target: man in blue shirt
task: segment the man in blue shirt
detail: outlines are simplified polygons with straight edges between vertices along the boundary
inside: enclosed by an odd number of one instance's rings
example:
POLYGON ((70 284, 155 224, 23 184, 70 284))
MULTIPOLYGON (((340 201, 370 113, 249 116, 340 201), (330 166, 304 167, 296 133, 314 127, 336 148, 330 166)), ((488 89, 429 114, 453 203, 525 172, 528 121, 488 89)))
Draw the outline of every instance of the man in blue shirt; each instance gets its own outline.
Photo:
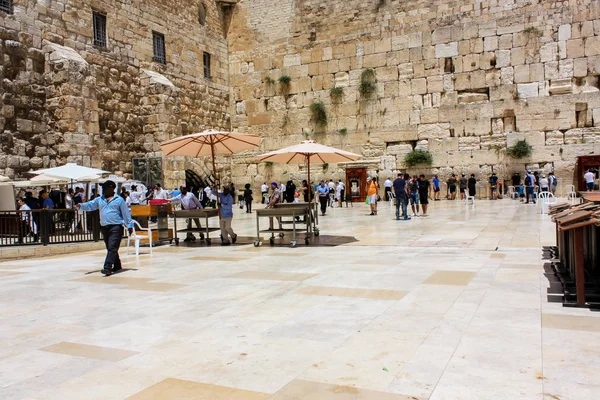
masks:
POLYGON ((115 194, 116 185, 112 180, 107 180, 102 185, 103 195, 89 202, 74 206, 86 212, 100 210, 100 218, 101 230, 107 251, 107 255, 105 261, 104 266, 101 272, 107 276, 122 269, 121 261, 118 253, 123 235, 123 224, 127 227, 130 234, 132 233, 133 223, 126 201, 121 197, 115 194))
POLYGON ((406 181, 405 177, 408 177, 408 173, 403 179, 402 173, 398 173, 398 177, 393 181, 393 187, 396 199, 396 220, 400 220, 400 207, 402 207, 402 215, 404 220, 410 220, 407 214, 407 204, 406 181))
POLYGON ((321 207, 321 211, 323 216, 327 215, 326 214, 328 198, 329 198, 329 189, 327 185, 326 186, 324 182, 322 179, 319 185, 316 189, 317 194, 318 194, 321 207))
POLYGON ((435 201, 440 201, 440 197, 439 199, 440 193, 440 188, 439 179, 438 175, 435 175, 432 181, 433 182, 434 200, 435 201))
POLYGON ((223 186, 223 192, 219 193, 220 211, 220 225, 222 241, 221 246, 228 246, 232 243, 235 244, 237 240, 237 235, 233 230, 231 226, 233 215, 233 198, 231 192, 230 185, 223 186), (231 242, 230 242, 229 238, 231 238, 231 242))

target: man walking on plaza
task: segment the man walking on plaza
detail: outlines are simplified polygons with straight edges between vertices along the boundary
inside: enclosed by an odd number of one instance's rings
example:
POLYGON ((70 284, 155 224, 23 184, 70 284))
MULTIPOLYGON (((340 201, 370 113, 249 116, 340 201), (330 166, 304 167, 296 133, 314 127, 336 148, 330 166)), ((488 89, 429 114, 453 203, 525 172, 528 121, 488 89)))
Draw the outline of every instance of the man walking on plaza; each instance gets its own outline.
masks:
POLYGON ((267 199, 268 187, 265 181, 261 186, 261 194, 262 196, 261 200, 261 204, 264 204, 267 199))
POLYGON ((524 184, 526 192, 526 203, 524 204, 529 204, 531 198, 532 201, 535 205, 536 201, 534 195, 535 177, 531 172, 531 170, 527 170, 524 181, 524 184))
POLYGON ((100 218, 101 230, 107 251, 107 255, 101 273, 107 276, 122 269, 121 261, 118 253, 123 235, 123 224, 127 227, 131 235, 133 224, 129 209, 125 201, 122 197, 115 195, 116 183, 108 179, 101 185, 103 190, 103 195, 89 202, 76 205, 77 208, 87 212, 100 210, 100 218))
POLYGON ((393 184, 390 177, 388 177, 384 182, 385 197, 385 201, 390 201, 391 197, 392 188, 393 184))
POLYGON ((595 174, 594 174, 589 168, 585 174, 584 173, 584 177, 586 184, 586 190, 589 191, 593 191, 594 189, 595 174))
POLYGON ((401 217, 400 212, 400 207, 402 207, 402 215, 404 220, 410 220, 407 214, 407 200, 406 183, 406 179, 408 179, 408 174, 403 177, 401 173, 398 173, 398 177, 394 180, 393 185, 395 195, 396 199, 396 220, 400 220, 401 217))
POLYGON ((419 202, 421 206, 422 212, 422 217, 427 217, 428 200, 431 194, 431 188, 430 183, 425 177, 422 173, 418 182, 419 198, 419 202))
POLYGON ((459 181, 460 194, 459 192, 460 198, 461 200, 465 200, 465 192, 467 189, 468 179, 467 179, 465 174, 463 173, 460 178, 459 181))
MULTIPOLYGON (((176 196, 169 200, 169 201, 182 204, 182 210, 189 210, 202 209, 203 207, 201 203, 197 197, 192 193, 188 191, 187 187, 180 187, 180 194, 176 196)), ((202 228, 201 223, 199 218, 189 218, 187 221, 187 229, 188 231, 184 242, 194 241, 196 238, 191 231, 192 229, 192 219, 199 231, 202 228)), ((204 236, 202 232, 199 233, 202 240, 204 236)))
POLYGON ((319 185, 316 190, 317 193, 319 197, 319 200, 321 208, 322 216, 326 216, 327 205, 329 197, 329 189, 328 187, 322 179, 319 185))
POLYGON ((419 188, 419 183, 416 175, 415 174, 408 184, 409 189, 410 203, 414 218, 419 216, 419 200, 418 196, 419 188))

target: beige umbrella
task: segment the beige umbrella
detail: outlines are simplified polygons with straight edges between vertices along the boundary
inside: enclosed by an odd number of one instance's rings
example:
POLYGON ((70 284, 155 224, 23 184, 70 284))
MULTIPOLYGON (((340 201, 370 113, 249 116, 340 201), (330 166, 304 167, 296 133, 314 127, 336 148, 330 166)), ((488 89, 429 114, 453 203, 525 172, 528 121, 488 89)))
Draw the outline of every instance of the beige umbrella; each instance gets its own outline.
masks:
POLYGON ((166 156, 190 156, 194 157, 207 156, 211 156, 214 176, 217 183, 217 176, 215 160, 215 155, 229 155, 239 153, 259 146, 261 138, 259 136, 236 133, 208 130, 201 133, 193 134, 180 137, 161 143, 161 149, 166 156))
POLYGON ((319 144, 312 140, 307 140, 295 145, 271 152, 259 156, 259 160, 267 162, 276 162, 288 164, 300 164, 307 163, 308 167, 308 183, 310 188, 310 170, 311 158, 317 163, 334 163, 350 161, 354 161, 360 158, 360 155, 331 147, 319 144))
POLYGON ((5 176, 0 175, 0 182, 5 182, 10 181, 10 178, 9 178, 5 176))

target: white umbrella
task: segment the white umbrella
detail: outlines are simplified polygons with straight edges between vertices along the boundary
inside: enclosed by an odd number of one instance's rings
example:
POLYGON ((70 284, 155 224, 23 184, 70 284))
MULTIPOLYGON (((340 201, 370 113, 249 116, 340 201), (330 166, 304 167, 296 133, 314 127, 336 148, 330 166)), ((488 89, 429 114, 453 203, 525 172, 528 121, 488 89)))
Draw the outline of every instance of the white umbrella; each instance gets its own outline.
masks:
POLYGON ((98 169, 87 167, 82 166, 73 163, 69 163, 62 166, 51 168, 34 171, 30 172, 33 174, 43 174, 47 176, 55 177, 60 178, 64 178, 70 180, 79 180, 83 178, 90 177, 94 175, 99 175, 106 174, 109 172, 98 169))
POLYGON ((0 175, 0 182, 5 182, 10 181, 10 178, 9 178, 5 176, 0 175))
POLYGON ((308 183, 310 186, 310 169, 311 159, 318 163, 333 163, 349 161, 354 161, 360 158, 360 155, 331 147, 319 144, 312 140, 307 140, 295 145, 271 152, 259 156, 259 160, 267 162, 276 162, 288 164, 300 164, 307 163, 308 167, 308 183))

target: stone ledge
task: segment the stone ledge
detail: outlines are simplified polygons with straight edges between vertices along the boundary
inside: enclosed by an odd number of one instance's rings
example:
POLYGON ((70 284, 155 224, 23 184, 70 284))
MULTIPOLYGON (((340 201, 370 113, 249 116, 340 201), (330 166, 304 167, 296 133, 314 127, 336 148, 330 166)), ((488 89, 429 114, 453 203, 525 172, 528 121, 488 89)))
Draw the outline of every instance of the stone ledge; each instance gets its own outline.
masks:
MULTIPOLYGON (((67 254, 80 253, 98 250, 104 250, 105 248, 104 242, 101 241, 97 242, 88 242, 50 245, 46 246, 39 245, 19 246, 10 246, 0 248, 0 259, 3 261, 32 258, 39 258, 67 254)), ((122 240, 121 247, 126 246, 126 240, 122 240)))

